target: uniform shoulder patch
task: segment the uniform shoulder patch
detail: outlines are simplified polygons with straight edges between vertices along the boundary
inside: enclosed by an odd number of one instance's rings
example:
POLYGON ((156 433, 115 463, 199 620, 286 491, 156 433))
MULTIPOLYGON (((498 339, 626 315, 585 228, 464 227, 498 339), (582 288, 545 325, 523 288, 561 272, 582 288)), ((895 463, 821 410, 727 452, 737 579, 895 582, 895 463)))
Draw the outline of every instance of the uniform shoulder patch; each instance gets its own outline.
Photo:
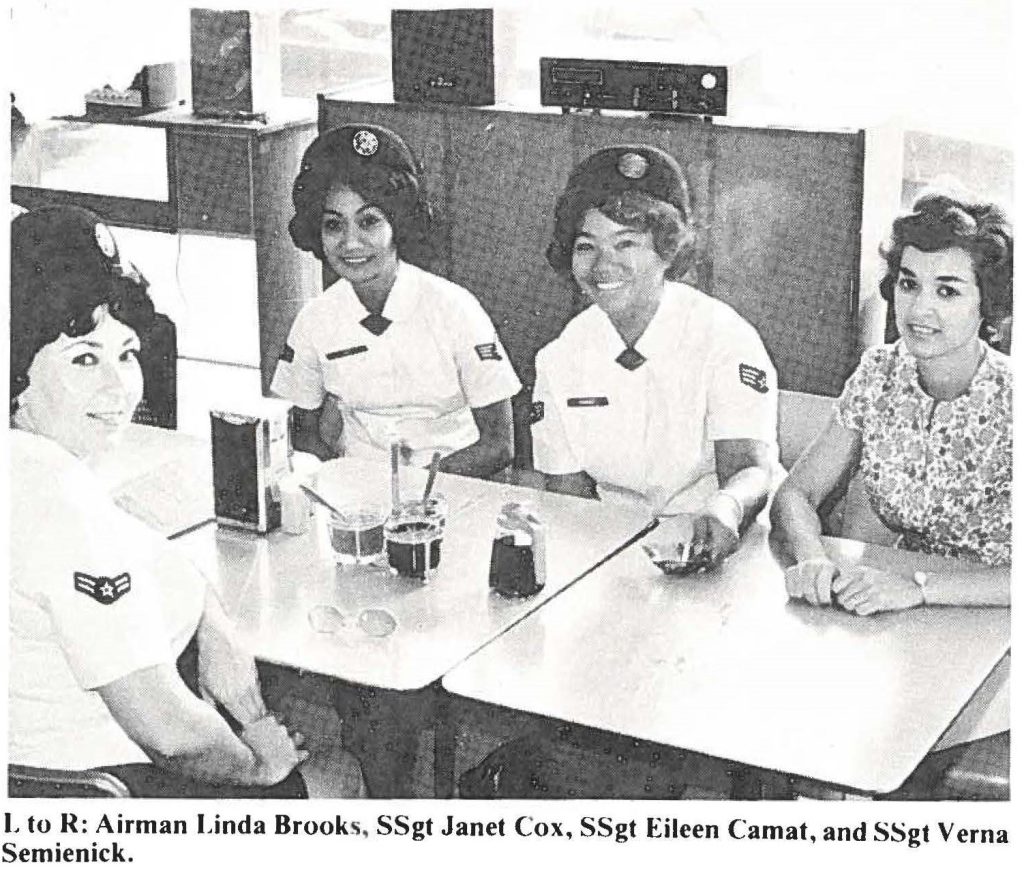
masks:
POLYGON ((279 357, 280 360, 287 363, 292 363, 294 359, 295 353, 294 349, 288 344, 286 342, 279 357))
POLYGON ((534 424, 543 420, 544 416, 544 401, 532 401, 530 412, 530 424, 534 424))
POLYGON ((478 356, 482 361, 491 360, 499 361, 503 359, 498 349, 496 341, 491 343, 479 344, 474 346, 478 356))
POLYGON ((74 589, 102 604, 109 605, 119 600, 131 590, 131 583, 130 574, 126 572, 113 577, 94 576, 81 572, 73 572, 74 589))
POLYGON ((767 376, 765 371, 757 367, 742 362, 739 366, 739 378, 742 383, 759 393, 767 393, 769 389, 766 382, 767 376))

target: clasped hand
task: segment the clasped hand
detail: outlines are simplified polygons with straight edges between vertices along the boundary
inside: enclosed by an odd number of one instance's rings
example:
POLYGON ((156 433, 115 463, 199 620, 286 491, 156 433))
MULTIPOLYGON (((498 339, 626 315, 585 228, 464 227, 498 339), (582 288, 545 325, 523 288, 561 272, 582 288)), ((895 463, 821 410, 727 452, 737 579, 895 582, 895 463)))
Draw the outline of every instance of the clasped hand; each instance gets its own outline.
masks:
POLYGON ((786 590, 789 597, 803 599, 813 605, 828 605, 833 603, 846 610, 862 616, 880 612, 909 609, 924 604, 924 596, 918 585, 912 580, 893 572, 866 567, 842 568, 825 556, 799 562, 785 571, 786 590))
POLYGON ((292 734, 270 714, 244 726, 239 737, 254 754, 256 761, 256 781, 262 785, 272 785, 281 781, 298 765, 308 758, 308 751, 301 749, 305 739, 298 731, 292 734))

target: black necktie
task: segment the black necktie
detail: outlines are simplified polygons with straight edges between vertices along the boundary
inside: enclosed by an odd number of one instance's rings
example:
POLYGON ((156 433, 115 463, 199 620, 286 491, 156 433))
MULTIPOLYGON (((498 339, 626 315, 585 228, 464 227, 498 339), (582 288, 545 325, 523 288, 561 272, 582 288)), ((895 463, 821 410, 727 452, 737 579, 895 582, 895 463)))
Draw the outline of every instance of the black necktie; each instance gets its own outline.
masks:
POLYGON ((616 362, 629 371, 633 371, 642 365, 647 359, 639 352, 632 347, 628 347, 616 357, 616 362))
POLYGON ((379 314, 372 313, 360 321, 361 325, 375 336, 379 336, 385 332, 392 322, 388 319, 379 314))

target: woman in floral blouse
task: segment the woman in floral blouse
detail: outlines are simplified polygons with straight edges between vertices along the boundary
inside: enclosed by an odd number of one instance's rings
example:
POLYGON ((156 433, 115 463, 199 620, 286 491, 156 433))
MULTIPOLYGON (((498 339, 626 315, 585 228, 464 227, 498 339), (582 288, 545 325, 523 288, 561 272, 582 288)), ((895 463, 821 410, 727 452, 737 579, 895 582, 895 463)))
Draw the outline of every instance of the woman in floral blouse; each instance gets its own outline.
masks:
POLYGON ((880 285, 883 298, 894 305, 899 341, 867 350, 838 400, 832 422, 799 459, 771 506, 773 525, 782 532, 797 563, 785 573, 788 595, 822 606, 834 602, 858 615, 935 604, 1008 606, 1010 602, 1012 440, 1010 359, 981 340, 1012 313, 1012 227, 997 206, 930 193, 917 200, 911 213, 894 221, 890 243, 881 250, 889 268, 880 285), (898 547, 949 558, 949 569, 943 572, 845 571, 829 559, 821 543, 817 505, 856 467, 861 472, 872 508, 893 534, 898 547))

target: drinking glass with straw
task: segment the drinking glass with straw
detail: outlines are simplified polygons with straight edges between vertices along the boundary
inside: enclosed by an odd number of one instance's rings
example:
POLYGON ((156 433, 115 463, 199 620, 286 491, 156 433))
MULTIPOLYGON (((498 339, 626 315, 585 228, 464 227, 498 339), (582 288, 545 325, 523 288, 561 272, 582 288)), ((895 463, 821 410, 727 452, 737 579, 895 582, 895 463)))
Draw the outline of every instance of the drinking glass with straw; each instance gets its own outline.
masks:
POLYGON ((447 505, 442 496, 432 495, 441 457, 440 452, 435 452, 432 459, 424 492, 419 499, 402 501, 398 473, 398 446, 392 446, 392 490, 393 508, 384 528, 389 563, 396 573, 405 576, 424 580, 431 575, 439 563, 441 542, 446 521, 447 505))

